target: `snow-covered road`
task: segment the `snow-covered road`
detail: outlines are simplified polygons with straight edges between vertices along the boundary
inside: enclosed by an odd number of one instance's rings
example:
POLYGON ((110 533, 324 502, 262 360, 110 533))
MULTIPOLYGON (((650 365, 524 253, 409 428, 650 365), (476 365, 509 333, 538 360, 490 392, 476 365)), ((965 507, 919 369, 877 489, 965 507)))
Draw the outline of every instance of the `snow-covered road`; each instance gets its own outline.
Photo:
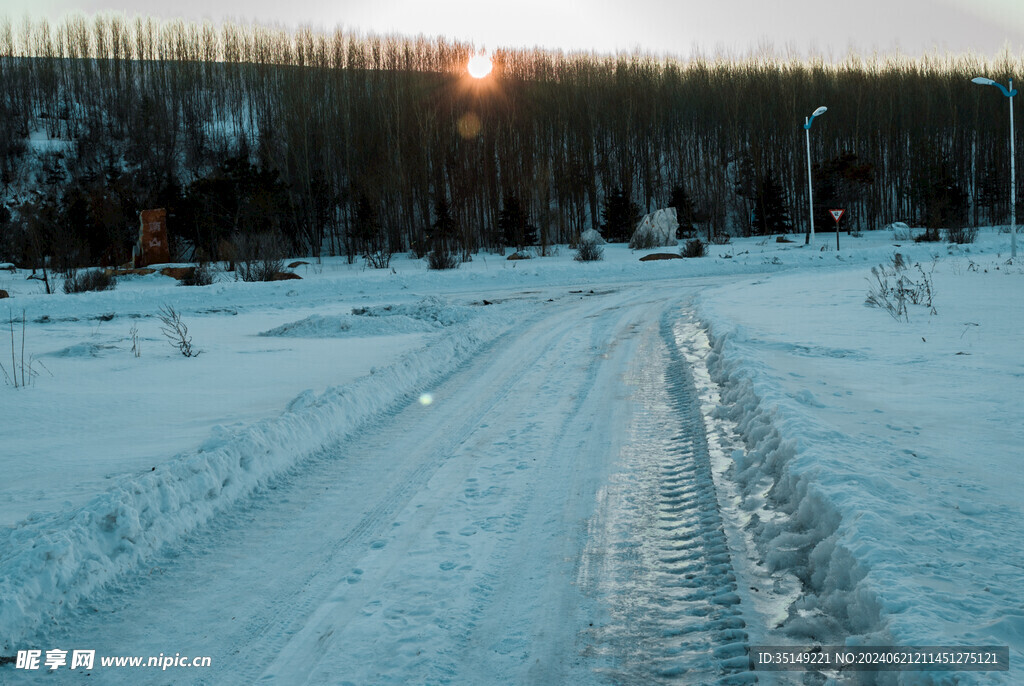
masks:
MULTIPOLYGON (((53 647, 95 649, 98 655, 211 655, 212 668, 144 674, 152 683, 601 683, 651 683, 695 669, 685 681, 745 683, 744 621, 718 509, 698 407, 685 386, 691 383, 668 331, 689 291, 661 286, 566 294, 541 302, 512 332, 496 340, 430 391, 431 403, 417 402, 376 419, 355 435, 325 448, 161 554, 61 619, 46 641, 53 647)), ((105 668, 103 683, 140 683, 138 670, 105 668)), ((52 675, 74 682, 82 672, 65 671, 52 675)))

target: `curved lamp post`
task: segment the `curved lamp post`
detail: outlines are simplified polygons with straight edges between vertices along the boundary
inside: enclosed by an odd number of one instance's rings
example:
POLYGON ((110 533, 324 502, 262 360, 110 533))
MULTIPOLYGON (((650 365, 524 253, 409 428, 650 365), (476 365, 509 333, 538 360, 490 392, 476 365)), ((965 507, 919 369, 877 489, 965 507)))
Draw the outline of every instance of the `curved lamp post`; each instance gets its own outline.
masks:
POLYGON ((1010 209, 1011 215, 1011 257, 1016 258, 1016 219, 1015 206, 1016 202, 1015 175, 1014 131, 1013 110, 1013 98, 1018 92, 1012 87, 1012 79, 1009 80, 1009 88, 989 78, 983 77, 974 77, 971 82, 981 85, 995 86, 1008 98, 1010 109, 1010 145, 1011 179, 1010 209))
POLYGON ((821 115, 827 111, 827 107, 821 106, 814 111, 809 118, 805 118, 805 122, 804 127, 806 136, 807 148, 808 176, 810 220, 809 231, 805 240, 805 244, 813 245, 814 241, 813 195, 811 175, 811 161, 809 131, 815 118, 821 115))

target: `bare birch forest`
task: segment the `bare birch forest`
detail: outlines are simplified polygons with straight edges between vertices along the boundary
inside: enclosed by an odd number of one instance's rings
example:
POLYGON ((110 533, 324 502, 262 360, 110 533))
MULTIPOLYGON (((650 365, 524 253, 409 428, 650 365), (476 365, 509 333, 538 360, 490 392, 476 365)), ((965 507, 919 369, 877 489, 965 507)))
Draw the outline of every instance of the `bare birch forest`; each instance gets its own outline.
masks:
POLYGON ((474 46, 442 40, 172 21, 104 15, 50 22, 0 21, 0 259, 31 261, 49 256, 68 266, 123 261, 136 231, 138 210, 166 206, 177 247, 217 260, 241 237, 274 236, 291 250, 313 255, 412 250, 422 255, 441 238, 462 253, 500 249, 509 242, 499 228, 504 207, 521 208, 541 245, 573 242, 583 229, 605 229, 606 199, 621 190, 642 212, 675 204, 687 231, 740 234, 772 229, 749 219, 772 194, 800 232, 808 222, 804 118, 821 104, 829 109, 811 128, 818 230, 832 226, 826 209, 843 206, 853 230, 873 230, 896 220, 929 227, 1009 222, 1008 100, 997 91, 969 81, 980 74, 1004 83, 1022 68, 1021 57, 848 58, 840 63, 765 59, 679 61, 638 54, 612 56, 528 50, 498 50, 491 76, 475 81, 465 71, 474 46))

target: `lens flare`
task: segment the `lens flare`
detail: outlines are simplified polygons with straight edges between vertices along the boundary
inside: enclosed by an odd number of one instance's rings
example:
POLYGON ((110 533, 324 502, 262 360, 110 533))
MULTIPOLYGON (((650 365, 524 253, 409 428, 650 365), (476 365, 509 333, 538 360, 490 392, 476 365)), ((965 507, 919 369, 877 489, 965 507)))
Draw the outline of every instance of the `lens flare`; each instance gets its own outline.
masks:
POLYGON ((419 398, 419 403, 423 406, 428 406, 432 404, 434 400, 433 396, 429 393, 423 393, 419 398))
POLYGON ((482 123, 479 116, 473 112, 468 112, 459 119, 457 123, 459 134, 465 139, 469 140, 477 137, 481 133, 482 123))

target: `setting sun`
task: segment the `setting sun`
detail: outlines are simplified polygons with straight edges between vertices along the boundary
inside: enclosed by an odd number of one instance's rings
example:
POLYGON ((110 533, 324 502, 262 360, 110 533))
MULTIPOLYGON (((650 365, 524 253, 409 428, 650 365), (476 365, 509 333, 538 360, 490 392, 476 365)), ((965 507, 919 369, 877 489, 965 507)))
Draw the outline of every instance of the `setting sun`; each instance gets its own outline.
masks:
POLYGON ((478 54, 471 57, 468 63, 468 71, 471 76, 478 79, 483 78, 491 72, 492 68, 492 62, 490 57, 485 54, 478 54))

